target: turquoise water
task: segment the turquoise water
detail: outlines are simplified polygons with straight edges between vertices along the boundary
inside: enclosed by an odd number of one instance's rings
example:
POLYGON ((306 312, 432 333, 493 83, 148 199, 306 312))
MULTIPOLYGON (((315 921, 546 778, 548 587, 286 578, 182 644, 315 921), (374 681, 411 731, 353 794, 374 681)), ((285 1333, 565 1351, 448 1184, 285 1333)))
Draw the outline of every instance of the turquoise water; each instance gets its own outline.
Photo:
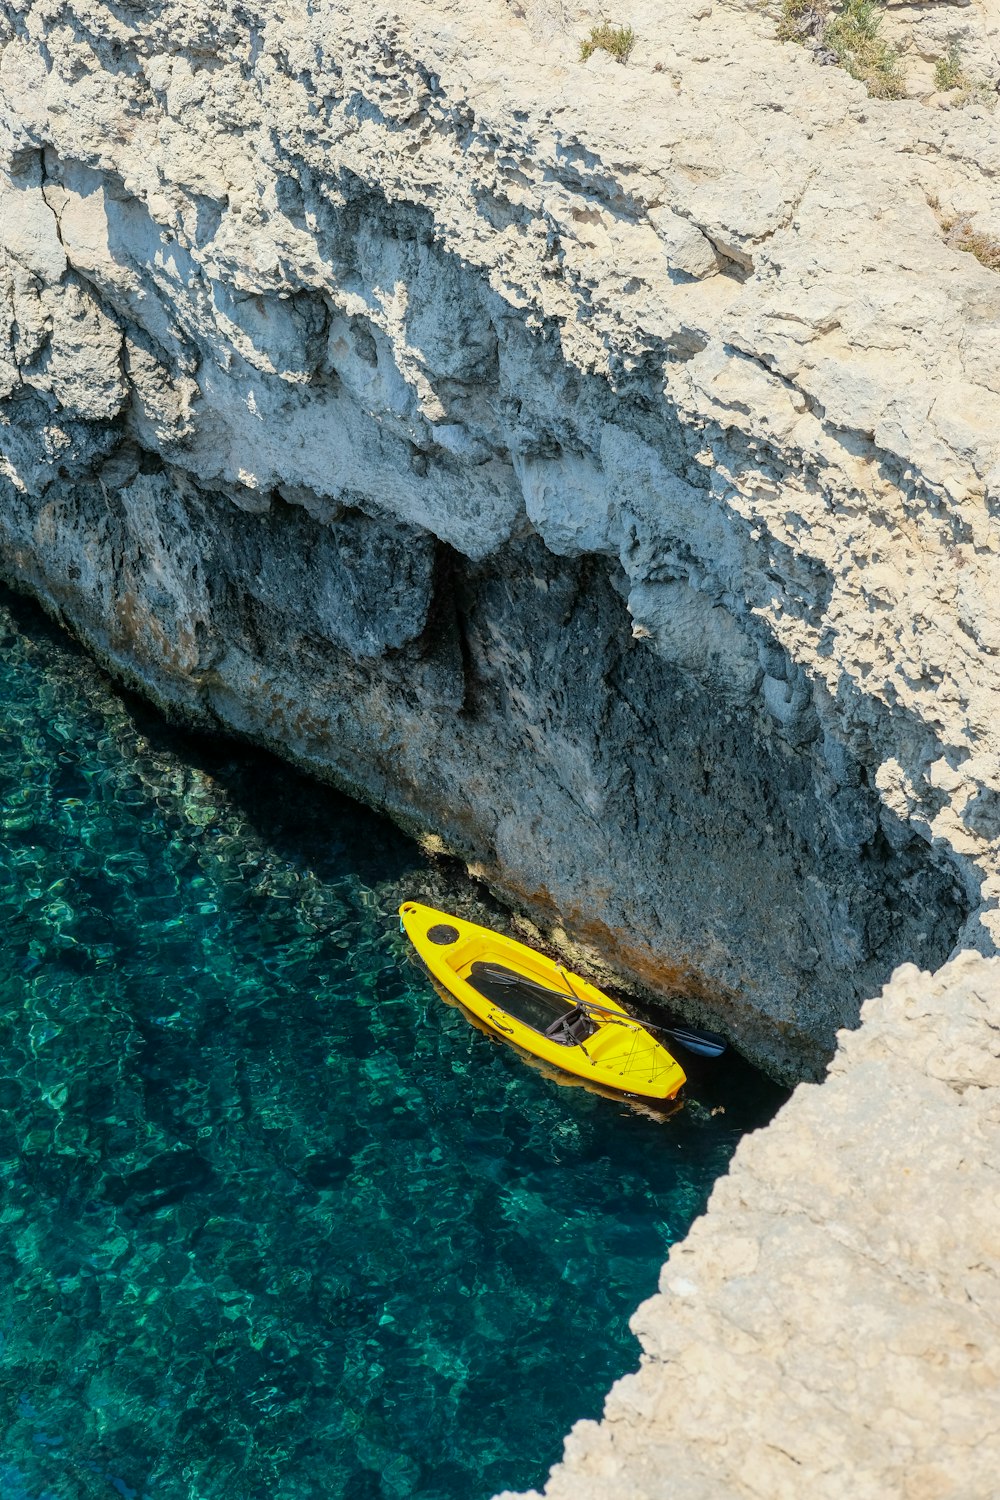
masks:
POLYGON ((0 1495, 5 1500, 334 1500, 484 1500, 499 1488, 541 1483, 574 1419, 598 1415, 607 1385, 639 1360, 627 1317, 653 1289, 665 1251, 703 1208, 741 1133, 767 1120, 782 1096, 740 1063, 695 1067, 685 1108, 663 1121, 550 1079, 486 1037, 438 998, 399 936, 394 908, 409 895, 503 925, 503 914, 451 867, 433 863, 387 823, 262 756, 182 737, 113 692, 98 670, 30 608, 0 598, 0 1179, 0 1495))

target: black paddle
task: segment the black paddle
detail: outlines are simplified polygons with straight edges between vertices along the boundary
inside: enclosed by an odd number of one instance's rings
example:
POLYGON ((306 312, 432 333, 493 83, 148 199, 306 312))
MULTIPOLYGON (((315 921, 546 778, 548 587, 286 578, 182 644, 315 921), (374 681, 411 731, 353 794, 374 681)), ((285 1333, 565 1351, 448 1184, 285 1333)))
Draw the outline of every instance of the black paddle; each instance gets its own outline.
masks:
MULTIPOLYGON (((723 1037, 711 1031, 701 1030, 684 1025, 675 1027, 641 1021, 634 1017, 580 998, 575 993, 569 994, 550 990, 554 996, 571 1002, 589 1014, 621 1023, 628 1021, 650 1031, 663 1032, 692 1053, 708 1057, 718 1057, 726 1051, 727 1043, 723 1037)), ((487 965, 483 969, 484 975, 497 983, 512 987, 522 982, 521 977, 506 970, 487 965)))

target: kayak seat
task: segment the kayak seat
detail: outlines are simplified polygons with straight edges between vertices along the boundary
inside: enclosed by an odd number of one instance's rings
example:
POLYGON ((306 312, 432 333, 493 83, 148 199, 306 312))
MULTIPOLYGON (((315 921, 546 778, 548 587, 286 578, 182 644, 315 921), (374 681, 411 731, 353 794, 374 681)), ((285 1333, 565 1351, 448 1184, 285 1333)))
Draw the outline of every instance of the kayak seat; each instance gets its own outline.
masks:
POLYGON ((561 1044, 571 1046, 579 1045, 587 1040, 597 1029, 596 1025, 581 1007, 577 1006, 555 1021, 546 1031, 545 1036, 561 1044))
POLYGON ((500 964, 479 961, 472 964, 465 981, 480 994, 518 1021, 552 1040, 567 1046, 577 1045, 593 1033, 596 1027, 576 1003, 566 996, 500 964))

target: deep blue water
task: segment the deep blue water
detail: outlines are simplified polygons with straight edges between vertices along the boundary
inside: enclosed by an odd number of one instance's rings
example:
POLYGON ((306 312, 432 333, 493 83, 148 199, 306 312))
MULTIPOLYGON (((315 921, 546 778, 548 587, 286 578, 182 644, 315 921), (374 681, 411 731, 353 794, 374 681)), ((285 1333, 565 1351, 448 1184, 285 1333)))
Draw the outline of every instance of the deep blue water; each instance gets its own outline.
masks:
POLYGON ((0 597, 0 1332, 1 1500, 403 1500, 486 1500, 496 1489, 541 1483, 574 1419, 598 1415, 607 1386, 639 1360, 627 1317, 653 1289, 666 1250, 700 1211, 742 1132, 766 1121, 783 1096, 738 1062, 694 1066, 684 1109, 662 1121, 545 1076, 473 1028, 435 993, 399 935, 394 909, 408 895, 504 925, 503 913, 449 864, 432 863, 393 826, 262 756, 177 735, 139 704, 121 699, 89 661, 30 608, 0 597))

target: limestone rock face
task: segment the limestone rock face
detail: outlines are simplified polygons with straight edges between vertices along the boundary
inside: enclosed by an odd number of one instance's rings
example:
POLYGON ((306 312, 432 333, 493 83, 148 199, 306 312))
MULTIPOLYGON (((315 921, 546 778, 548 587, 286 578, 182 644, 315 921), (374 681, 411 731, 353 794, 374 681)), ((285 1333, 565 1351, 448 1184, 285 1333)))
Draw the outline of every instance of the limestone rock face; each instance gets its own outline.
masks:
POLYGON ((924 1497, 989 1500, 1000 1468, 1000 1203, 995 1186, 1000 1134, 1000 961, 965 952, 933 976, 903 966, 878 998, 864 1005, 862 1030, 845 1034, 823 1087, 802 1084, 770 1127, 742 1141, 706 1212, 663 1267, 659 1293, 639 1308, 631 1323, 643 1346, 642 1368, 612 1387, 602 1423, 578 1422, 544 1491, 547 1500, 770 1500, 924 1497))
MULTIPOLYGON (((1000 922, 998 463, 1000 280, 942 228, 959 221, 997 235, 1000 141, 990 112, 870 100, 861 85, 776 36, 773 16, 704 0, 640 0, 630 15, 638 40, 627 68, 602 53, 578 61, 593 13, 547 0, 411 0, 372 9, 350 0, 231 0, 208 8, 180 0, 8 0, 0 6, 0 319, 0 564, 5 579, 34 592, 125 678, 186 719, 247 733, 438 836, 497 886, 656 994, 673 993, 785 1078, 821 1071, 836 1031, 903 958, 939 964, 958 939, 990 951, 1000 922)), ((977 4, 962 11, 985 68, 992 20, 977 4)))

